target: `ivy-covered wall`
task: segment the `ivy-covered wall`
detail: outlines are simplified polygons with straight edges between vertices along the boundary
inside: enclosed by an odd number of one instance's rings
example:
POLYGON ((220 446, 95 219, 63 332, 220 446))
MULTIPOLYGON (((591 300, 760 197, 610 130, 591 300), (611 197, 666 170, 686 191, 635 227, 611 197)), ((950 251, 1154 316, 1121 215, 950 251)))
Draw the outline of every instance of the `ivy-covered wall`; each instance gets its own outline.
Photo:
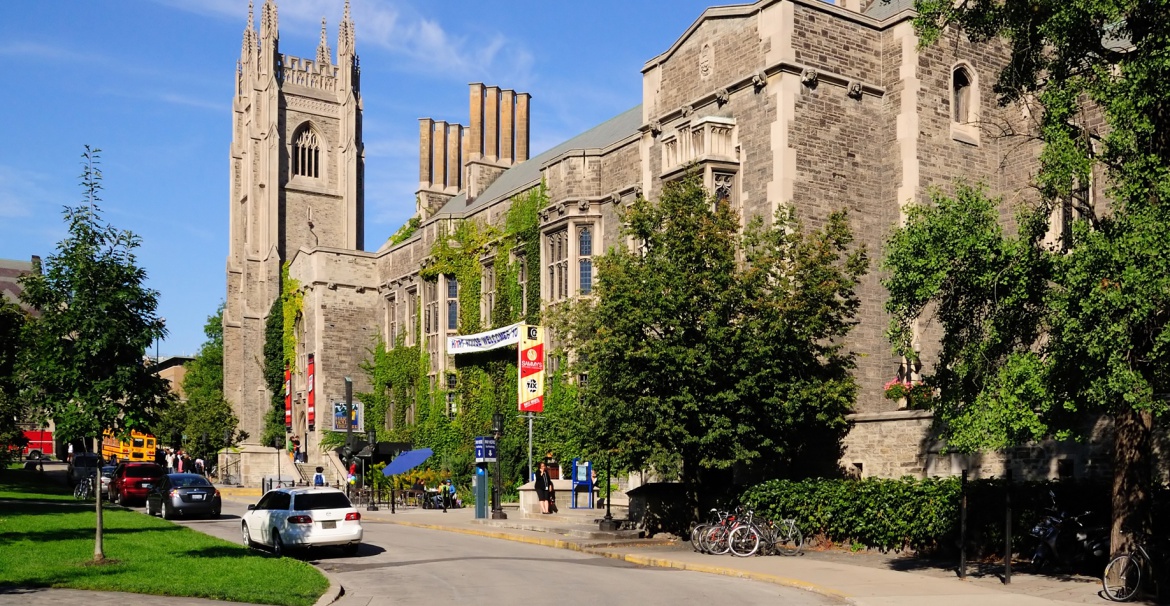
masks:
MULTIPOLYGON (((369 376, 372 391, 355 395, 367 405, 367 421, 378 424, 379 440, 409 441, 416 447, 428 447, 436 452, 426 465, 454 478, 460 491, 468 494, 473 470, 473 438, 490 432, 492 414, 503 413, 507 422, 499 447, 505 494, 513 494, 527 474, 527 420, 517 412, 516 348, 512 347, 455 357, 454 388, 448 388, 448 376, 437 376, 432 386, 426 340, 417 326, 410 327, 419 338, 416 346, 406 346, 405 334, 400 334, 392 348, 378 335, 362 370, 369 376), (454 394, 456 414, 448 413, 448 392, 454 394)), ((431 263, 419 273, 423 281, 435 281, 444 275, 458 280, 459 334, 469 334, 518 322, 541 323, 539 210, 548 204, 547 190, 543 184, 513 198, 502 225, 490 225, 471 220, 460 222, 453 231, 437 239, 430 252, 431 263), (494 259, 496 289, 489 327, 481 315, 483 260, 494 259), (519 281, 522 269, 526 279, 524 285, 519 281)), ((582 452, 587 438, 577 431, 577 388, 563 376, 550 372, 546 381, 545 412, 534 422, 533 455, 536 463, 550 450, 567 466, 571 458, 582 452)))

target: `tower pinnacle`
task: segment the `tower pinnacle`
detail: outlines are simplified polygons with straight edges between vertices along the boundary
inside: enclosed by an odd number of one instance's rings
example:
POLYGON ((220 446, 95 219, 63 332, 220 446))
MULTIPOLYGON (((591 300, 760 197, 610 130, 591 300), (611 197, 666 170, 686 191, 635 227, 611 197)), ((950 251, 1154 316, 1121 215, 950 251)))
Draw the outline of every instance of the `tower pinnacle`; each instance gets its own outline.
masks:
POLYGON ((339 27, 338 46, 337 48, 339 57, 346 56, 354 54, 354 26, 350 14, 350 5, 349 0, 346 0, 344 7, 343 17, 339 27))
POLYGON ((265 39, 278 37, 278 12, 276 4, 273 0, 265 0, 261 10, 261 38, 265 39))
POLYGON ((330 62, 330 50, 327 43, 327 34, 326 21, 325 17, 322 17, 321 26, 320 40, 317 52, 317 56, 316 60, 318 64, 328 65, 330 62))
POLYGON ((257 40, 256 33, 254 28, 253 9, 253 2, 249 0, 247 24, 243 36, 241 55, 241 63, 250 63, 251 59, 256 48, 257 40))

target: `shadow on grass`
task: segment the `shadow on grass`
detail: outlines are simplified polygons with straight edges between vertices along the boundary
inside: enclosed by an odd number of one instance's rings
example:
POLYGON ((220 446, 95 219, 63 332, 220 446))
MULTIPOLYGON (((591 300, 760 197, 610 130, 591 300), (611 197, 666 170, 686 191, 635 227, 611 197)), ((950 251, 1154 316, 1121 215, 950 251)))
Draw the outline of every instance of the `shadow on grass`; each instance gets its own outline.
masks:
MULTIPOLYGON (((44 530, 36 530, 24 532, 8 532, 0 533, 0 545, 22 541, 42 542, 57 541, 65 541, 83 539, 93 539, 95 534, 95 528, 67 528, 44 530)), ((150 532, 168 532, 178 530, 182 527, 174 526, 170 527, 144 528, 103 528, 103 535, 133 534, 138 535, 150 532)))

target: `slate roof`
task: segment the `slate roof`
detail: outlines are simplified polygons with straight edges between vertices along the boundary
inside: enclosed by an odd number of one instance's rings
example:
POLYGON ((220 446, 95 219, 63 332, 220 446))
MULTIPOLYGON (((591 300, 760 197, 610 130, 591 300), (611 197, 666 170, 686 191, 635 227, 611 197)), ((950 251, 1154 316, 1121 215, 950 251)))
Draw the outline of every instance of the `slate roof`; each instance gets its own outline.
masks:
POLYGON ((461 214, 496 200, 502 199, 538 184, 540 180, 540 169, 544 164, 567 151, 604 148, 637 132, 642 124, 642 108, 640 104, 540 154, 510 168, 503 173, 469 205, 465 194, 460 194, 447 202, 437 214, 461 214))
POLYGON ((862 13, 866 15, 879 20, 883 20, 892 16, 904 10, 912 10, 914 7, 914 0, 876 0, 862 13))

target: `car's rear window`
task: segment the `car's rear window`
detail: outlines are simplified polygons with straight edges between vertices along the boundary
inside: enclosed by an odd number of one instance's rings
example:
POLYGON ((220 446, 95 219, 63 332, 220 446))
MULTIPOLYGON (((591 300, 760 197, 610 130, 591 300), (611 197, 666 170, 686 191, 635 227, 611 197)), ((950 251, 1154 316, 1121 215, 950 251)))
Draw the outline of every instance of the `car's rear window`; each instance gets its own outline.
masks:
POLYGON ((162 475, 162 469, 156 465, 134 465, 126 468, 126 476, 139 478, 144 477, 154 477, 162 475))
POLYGON ((295 510, 314 510, 329 509, 350 508, 351 504, 345 494, 338 492, 329 492, 325 493, 312 493, 296 495, 294 504, 295 510))
POLYGON ((171 476, 171 484, 176 487, 208 487, 212 485, 204 478, 200 476, 171 476))
POLYGON ((72 462, 74 467, 96 467, 98 464, 98 460, 96 457, 88 456, 75 456, 72 462))

